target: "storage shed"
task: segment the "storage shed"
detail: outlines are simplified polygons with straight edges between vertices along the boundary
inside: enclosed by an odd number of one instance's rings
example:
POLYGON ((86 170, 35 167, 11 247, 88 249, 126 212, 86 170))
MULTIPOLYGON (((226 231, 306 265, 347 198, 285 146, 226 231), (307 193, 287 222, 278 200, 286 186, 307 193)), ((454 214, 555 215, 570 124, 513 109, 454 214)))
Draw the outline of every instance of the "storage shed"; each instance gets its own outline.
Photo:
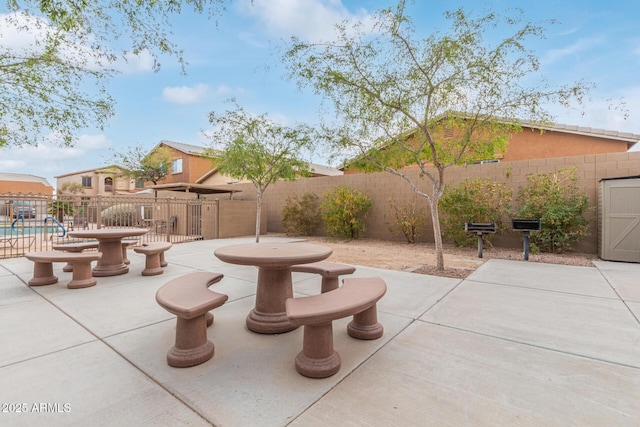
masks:
POLYGON ((633 262, 640 263, 640 176, 628 176, 630 177, 610 178, 602 179, 599 184, 598 225, 599 256, 602 260, 633 262))

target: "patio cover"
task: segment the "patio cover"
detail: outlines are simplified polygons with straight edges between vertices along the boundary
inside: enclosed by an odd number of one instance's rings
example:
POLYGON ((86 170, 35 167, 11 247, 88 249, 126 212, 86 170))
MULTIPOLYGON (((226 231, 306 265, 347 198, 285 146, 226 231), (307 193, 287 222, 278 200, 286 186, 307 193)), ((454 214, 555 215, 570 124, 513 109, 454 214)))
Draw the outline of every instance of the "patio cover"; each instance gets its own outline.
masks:
POLYGON ((221 187, 202 184, 198 184, 178 182, 179 183, 170 183, 151 186, 149 188, 157 192, 161 190, 170 191, 178 191, 198 194, 198 199, 201 194, 230 194, 230 199, 232 199, 234 193, 243 192, 240 190, 236 190, 225 187, 221 187))

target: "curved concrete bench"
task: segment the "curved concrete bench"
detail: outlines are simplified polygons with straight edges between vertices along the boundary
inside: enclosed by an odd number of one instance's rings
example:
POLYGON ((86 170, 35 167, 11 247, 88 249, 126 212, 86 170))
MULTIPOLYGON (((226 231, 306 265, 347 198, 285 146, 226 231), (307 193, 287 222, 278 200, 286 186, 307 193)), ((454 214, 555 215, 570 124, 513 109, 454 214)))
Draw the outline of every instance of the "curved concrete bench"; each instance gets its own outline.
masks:
POLYGON ((91 266, 91 262, 99 259, 103 256, 101 252, 90 252, 72 253, 60 251, 45 251, 41 252, 30 252, 25 254, 26 258, 34 262, 34 274, 32 279, 28 282, 29 286, 38 286, 54 284, 58 282, 58 278, 53 273, 53 262, 66 262, 73 267, 72 279, 67 285, 68 288, 83 288, 93 286, 97 283, 96 279, 92 277, 91 266))
MULTIPOLYGON (((61 244, 53 245, 54 250, 71 252, 74 253, 79 253, 89 249, 99 249, 99 242, 95 241, 96 242, 88 242, 66 243, 61 244)), ((127 256, 127 248, 138 243, 136 239, 135 241, 122 241, 123 263, 129 265, 130 261, 127 256)), ((68 272, 72 272, 73 268, 72 264, 68 263, 63 267, 63 271, 68 272)))
POLYGON ((298 272, 318 274, 322 277, 321 294, 339 288, 339 275, 351 274, 355 271, 355 267, 349 265, 326 261, 312 263, 295 265, 291 267, 291 272, 298 272))
POLYGON ((146 254, 145 267, 141 274, 145 276, 154 275, 158 275, 163 273, 163 267, 168 264, 164 261, 164 252, 172 247, 172 243, 168 242, 152 242, 134 248, 134 252, 146 254))
POLYGON ((209 311, 224 304, 229 299, 227 295, 217 293, 209 290, 208 287, 224 278, 222 274, 205 272, 195 272, 180 276, 168 282, 159 289, 156 294, 156 300, 163 308, 177 316, 177 320, 175 344, 167 353, 167 363, 174 367, 188 367, 200 364, 210 359, 214 353, 214 344, 207 339, 206 327, 213 323, 213 317, 209 311))
POLYGON ((302 375, 313 378, 324 378, 333 375, 339 371, 341 363, 339 354, 333 349, 333 338, 332 321, 352 315, 354 316, 347 329, 350 336, 359 339, 376 339, 383 335, 383 327, 377 320, 376 302, 386 293, 386 284, 381 278, 371 277, 369 278, 350 278, 344 279, 342 287, 319 295, 297 298, 287 298, 286 303, 286 311, 288 319, 295 325, 304 325, 303 342, 303 349, 296 357, 295 362, 296 370, 302 375))

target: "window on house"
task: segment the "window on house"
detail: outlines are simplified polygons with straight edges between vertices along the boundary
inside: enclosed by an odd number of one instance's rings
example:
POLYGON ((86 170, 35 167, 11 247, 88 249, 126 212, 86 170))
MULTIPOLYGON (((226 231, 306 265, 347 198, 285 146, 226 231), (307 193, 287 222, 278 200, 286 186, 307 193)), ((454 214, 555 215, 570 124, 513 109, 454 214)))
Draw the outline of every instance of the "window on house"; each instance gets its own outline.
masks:
POLYGON ((181 173, 182 171, 182 158, 178 158, 180 159, 176 159, 172 160, 172 173, 181 173))
POLYGON ((471 162, 471 164, 487 164, 494 163, 498 163, 501 161, 498 159, 490 159, 486 160, 482 160, 476 161, 471 162))
POLYGON ((144 220, 151 220, 153 217, 153 207, 151 206, 143 206, 142 209, 142 215, 144 220))
POLYGON ((82 186, 85 187, 92 187, 92 177, 82 177, 82 186))
POLYGON ((454 137, 454 131, 453 127, 449 126, 446 126, 444 130, 444 136, 445 138, 450 139, 454 137))
POLYGON ((106 192, 112 192, 114 191, 113 184, 113 180, 111 177, 107 177, 104 181, 105 189, 106 192))
POLYGON ((143 179, 136 179, 135 182, 135 187, 136 189, 140 189, 144 188, 144 183, 145 183, 143 179))

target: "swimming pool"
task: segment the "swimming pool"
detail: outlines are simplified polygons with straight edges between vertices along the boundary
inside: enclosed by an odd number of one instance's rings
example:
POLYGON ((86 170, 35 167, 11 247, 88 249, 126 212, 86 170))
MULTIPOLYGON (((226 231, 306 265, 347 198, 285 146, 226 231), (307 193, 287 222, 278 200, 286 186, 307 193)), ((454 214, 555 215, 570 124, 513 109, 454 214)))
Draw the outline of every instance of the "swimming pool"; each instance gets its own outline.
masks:
POLYGON ((17 237, 23 235, 43 234, 52 235, 57 235, 67 231, 57 225, 53 225, 49 224, 45 225, 29 225, 20 223, 16 223, 13 227, 9 226, 0 226, 0 236, 10 236, 17 237))

